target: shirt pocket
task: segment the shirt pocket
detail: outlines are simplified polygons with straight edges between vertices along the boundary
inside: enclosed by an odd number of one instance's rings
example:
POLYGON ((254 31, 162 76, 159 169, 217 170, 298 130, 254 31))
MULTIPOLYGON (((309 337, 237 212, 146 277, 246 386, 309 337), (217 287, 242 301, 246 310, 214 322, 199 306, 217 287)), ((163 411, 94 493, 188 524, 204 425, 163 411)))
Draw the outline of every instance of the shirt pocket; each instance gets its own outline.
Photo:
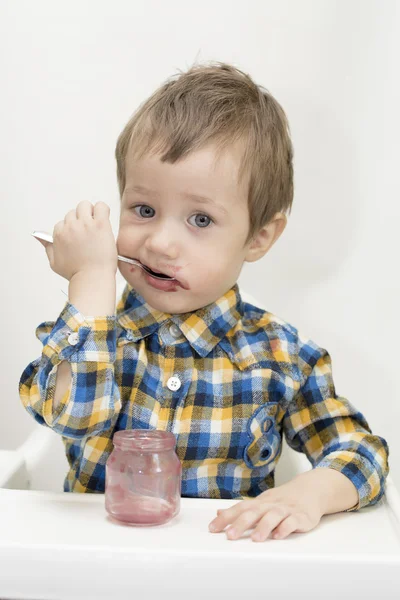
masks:
POLYGON ((249 420, 247 427, 247 434, 249 441, 245 447, 243 458, 246 465, 250 468, 264 467, 274 462, 279 457, 281 449, 281 435, 277 425, 277 416, 279 404, 276 402, 271 402, 258 407, 249 420))

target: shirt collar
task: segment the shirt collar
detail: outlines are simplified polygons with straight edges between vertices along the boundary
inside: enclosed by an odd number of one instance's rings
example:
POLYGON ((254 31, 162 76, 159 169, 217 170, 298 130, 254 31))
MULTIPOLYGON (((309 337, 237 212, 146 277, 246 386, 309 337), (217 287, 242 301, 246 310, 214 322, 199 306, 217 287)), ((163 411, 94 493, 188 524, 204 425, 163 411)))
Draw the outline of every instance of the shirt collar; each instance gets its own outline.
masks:
POLYGON ((137 341, 154 333, 168 319, 178 327, 191 345, 201 357, 205 357, 236 324, 243 315, 243 304, 237 283, 216 301, 195 311, 174 315, 162 312, 153 308, 127 283, 117 307, 117 316, 120 326, 127 330, 129 339, 137 341))

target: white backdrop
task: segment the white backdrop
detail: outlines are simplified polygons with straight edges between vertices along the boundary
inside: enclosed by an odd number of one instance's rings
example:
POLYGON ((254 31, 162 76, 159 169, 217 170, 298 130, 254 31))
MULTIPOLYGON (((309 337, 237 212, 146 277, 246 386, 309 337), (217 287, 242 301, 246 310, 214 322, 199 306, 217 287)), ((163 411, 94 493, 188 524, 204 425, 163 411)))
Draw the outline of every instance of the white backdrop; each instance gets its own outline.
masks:
POLYGON ((395 482, 400 483, 399 390, 397 374, 399 279, 396 257, 399 251, 400 206, 398 177, 399 97, 400 16, 399 3, 391 0, 287 0, 178 2, 74 0, 67 3, 41 0, 0 0, 0 129, 1 267, 2 271, 0 445, 4 448, 16 448, 36 425, 24 411, 18 397, 18 382, 23 368, 41 352, 33 331, 42 320, 56 319, 64 303, 67 283, 50 270, 43 247, 29 235, 34 228, 50 231, 82 199, 108 202, 116 234, 119 204, 114 153, 117 136, 134 110, 154 89, 177 70, 188 68, 194 61, 217 60, 232 62, 269 90, 283 106, 289 118, 295 152, 295 200, 287 228, 272 250, 258 263, 245 264, 239 282, 240 286, 331 353, 337 393, 346 397, 364 413, 374 432, 386 437, 390 446, 390 464, 395 482))

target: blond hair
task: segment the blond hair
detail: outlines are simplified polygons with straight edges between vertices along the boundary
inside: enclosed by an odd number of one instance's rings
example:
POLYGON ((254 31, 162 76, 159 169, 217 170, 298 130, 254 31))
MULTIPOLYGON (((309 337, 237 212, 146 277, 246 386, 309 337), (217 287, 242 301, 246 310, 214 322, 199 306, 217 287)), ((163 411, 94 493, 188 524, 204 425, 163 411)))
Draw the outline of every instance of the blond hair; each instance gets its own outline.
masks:
POLYGON ((248 202, 250 225, 246 244, 278 212, 291 212, 293 197, 293 152, 288 121, 282 107, 266 89, 255 84, 248 74, 229 64, 218 62, 196 64, 187 71, 173 76, 158 88, 138 109, 129 120, 118 138, 115 151, 119 192, 122 199, 126 181, 126 169, 125 160, 129 151, 130 156, 140 157, 150 152, 161 153, 161 161, 174 162, 211 142, 217 143, 218 152, 237 141, 243 141, 244 150, 239 169, 239 177, 248 176, 248 202))

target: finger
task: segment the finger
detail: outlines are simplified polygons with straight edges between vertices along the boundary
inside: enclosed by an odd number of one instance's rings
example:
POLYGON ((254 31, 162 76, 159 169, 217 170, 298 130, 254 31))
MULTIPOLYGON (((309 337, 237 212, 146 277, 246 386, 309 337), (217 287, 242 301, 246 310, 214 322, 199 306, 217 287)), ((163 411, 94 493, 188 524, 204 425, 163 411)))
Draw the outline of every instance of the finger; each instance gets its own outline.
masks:
POLYGON ((237 517, 245 511, 253 508, 254 505, 263 507, 263 509, 272 508, 276 507, 276 503, 259 502, 259 497, 256 499, 246 499, 241 501, 228 509, 219 509, 217 512, 217 516, 209 525, 209 530, 213 532, 220 532, 229 524, 233 522, 237 517))
POLYGON ((66 215, 64 219, 64 223, 67 224, 72 221, 75 221, 77 217, 75 209, 71 209, 66 215))
POLYGON ((93 218, 96 220, 108 220, 109 218, 110 212, 110 208, 106 203, 99 201, 101 202, 97 202, 94 206, 93 214, 93 218))
POLYGON ((281 539, 285 538, 289 535, 297 530, 300 525, 299 520, 299 515, 290 515, 282 521, 274 531, 272 535, 273 539, 281 539))
MULTIPOLYGON (((283 536, 293 532, 298 533, 307 533, 307 531, 310 531, 316 527, 320 521, 320 519, 310 519, 309 515, 303 512, 299 512, 292 515, 296 520, 296 528, 291 530, 287 534, 286 527, 284 527, 282 522, 283 536)), ((275 530, 273 536, 274 538, 276 533, 277 540, 282 537, 282 532, 279 528, 276 532, 275 530)), ((289 525, 286 526, 289 527, 289 525)))
POLYGON ((213 532, 219 532, 223 530, 228 524, 233 522, 242 512, 252 506, 255 501, 254 499, 248 499, 240 501, 233 506, 227 509, 219 509, 217 512, 217 516, 214 520, 210 522, 209 526, 209 530, 213 532))
POLYGON ((54 226, 53 233, 53 243, 54 241, 62 231, 64 227, 65 224, 64 221, 60 221, 54 226))
POLYGON ((87 220, 92 219, 93 217, 93 208, 94 208, 92 203, 88 201, 82 201, 77 205, 76 210, 76 215, 78 219, 87 220))
POLYGON ((244 511, 237 519, 233 521, 232 525, 227 530, 227 537, 232 540, 237 539, 247 530, 255 526, 259 521, 263 513, 263 510, 260 505, 255 505, 254 508, 244 511))
POLYGON ((260 519, 258 524, 251 536, 252 540, 258 542, 264 541, 268 538, 272 531, 276 529, 282 522, 290 516, 290 511, 289 507, 277 506, 270 510, 260 519))

